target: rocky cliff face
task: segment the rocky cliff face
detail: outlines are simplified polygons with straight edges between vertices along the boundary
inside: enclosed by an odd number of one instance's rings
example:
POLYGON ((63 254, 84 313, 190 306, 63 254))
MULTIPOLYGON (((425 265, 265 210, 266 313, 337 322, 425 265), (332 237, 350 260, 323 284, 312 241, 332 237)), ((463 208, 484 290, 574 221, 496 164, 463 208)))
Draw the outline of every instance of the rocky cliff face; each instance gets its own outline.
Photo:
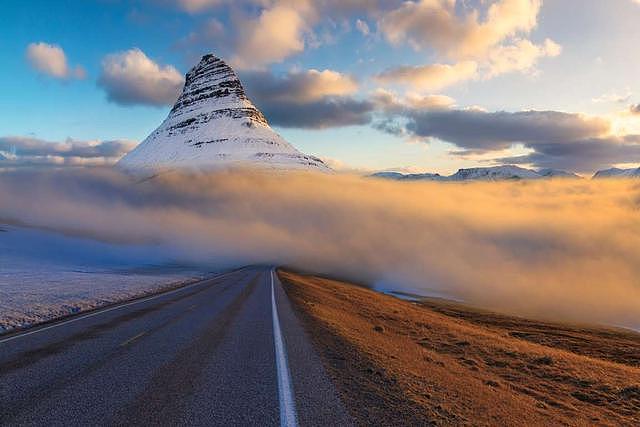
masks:
POLYGON ((284 169, 306 169, 326 171, 330 170, 320 159, 301 153, 271 129, 265 117, 246 96, 243 86, 233 69, 220 59, 212 55, 205 55, 197 65, 187 73, 184 89, 164 122, 139 145, 118 163, 118 167, 133 172, 142 172, 185 168, 208 169, 223 167, 242 166, 284 169))

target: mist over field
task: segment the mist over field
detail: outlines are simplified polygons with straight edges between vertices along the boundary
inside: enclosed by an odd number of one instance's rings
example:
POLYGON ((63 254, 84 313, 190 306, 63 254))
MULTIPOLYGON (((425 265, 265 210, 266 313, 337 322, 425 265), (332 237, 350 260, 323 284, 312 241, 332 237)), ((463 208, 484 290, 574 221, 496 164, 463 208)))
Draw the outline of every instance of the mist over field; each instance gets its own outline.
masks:
POLYGON ((396 290, 429 294, 438 293, 479 305, 518 314, 585 322, 596 322, 640 328, 640 182, 621 180, 566 180, 476 183, 393 182, 347 175, 242 171, 190 175, 168 174, 140 182, 108 169, 73 171, 15 171, 3 173, 0 182, 0 223, 40 228, 120 244, 157 245, 178 262, 214 264, 219 267, 259 263, 285 265, 351 279, 396 290))

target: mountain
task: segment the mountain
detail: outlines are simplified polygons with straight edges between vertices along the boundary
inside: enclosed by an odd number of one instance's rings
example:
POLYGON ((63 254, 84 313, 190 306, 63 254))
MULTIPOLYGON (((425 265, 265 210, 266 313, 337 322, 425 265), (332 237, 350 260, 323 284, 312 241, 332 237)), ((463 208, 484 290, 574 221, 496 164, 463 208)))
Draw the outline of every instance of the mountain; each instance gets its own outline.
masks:
POLYGON ((463 169, 458 170, 455 174, 450 176, 449 180, 455 181, 478 180, 487 180, 491 181, 498 180, 540 179, 542 177, 534 171, 513 165, 505 165, 503 166, 487 167, 463 169))
POLYGON ((416 180, 457 181, 484 180, 486 181, 509 180, 555 178, 581 178, 577 175, 566 171, 551 169, 542 169, 538 171, 527 169, 512 165, 503 165, 505 166, 484 167, 464 169, 460 169, 455 174, 448 176, 442 176, 438 174, 427 173, 419 174, 404 174, 397 172, 380 172, 369 175, 373 177, 405 181, 416 180))
POLYGON ((202 57, 201 61, 187 73, 183 91, 163 123, 133 150, 118 162, 117 167, 133 173, 143 173, 184 168, 207 169, 234 166, 244 166, 283 169, 304 169, 322 171, 331 171, 320 159, 301 153, 271 129, 265 117, 246 96, 243 86, 233 69, 214 55, 209 54, 202 57))
POLYGON ((387 179, 407 181, 430 180, 442 180, 446 178, 436 173, 405 174, 397 172, 378 172, 370 175, 370 177, 387 179))
POLYGON ((594 179, 605 178, 640 178, 640 168, 635 169, 627 169, 611 168, 609 169, 603 170, 596 172, 593 177, 594 179))
POLYGON ((553 169, 540 169, 536 172, 541 176, 547 178, 581 178, 580 176, 574 173, 561 170, 553 169))

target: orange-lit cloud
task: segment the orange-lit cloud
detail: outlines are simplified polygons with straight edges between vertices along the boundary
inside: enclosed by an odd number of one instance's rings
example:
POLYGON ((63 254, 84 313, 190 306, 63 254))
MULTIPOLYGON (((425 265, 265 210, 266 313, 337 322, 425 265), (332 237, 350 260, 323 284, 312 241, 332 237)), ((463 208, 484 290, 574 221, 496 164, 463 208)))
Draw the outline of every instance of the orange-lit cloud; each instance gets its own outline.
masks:
POLYGON ((376 284, 382 287, 426 293, 441 293, 481 305, 520 314, 640 327, 640 220, 637 213, 640 206, 640 185, 634 181, 604 181, 572 180, 506 183, 398 183, 351 176, 245 172, 229 172, 192 176, 166 175, 136 184, 126 177, 105 170, 88 173, 4 173, 0 185, 0 219, 117 241, 157 242, 169 246, 185 260, 224 264, 282 264, 376 284))

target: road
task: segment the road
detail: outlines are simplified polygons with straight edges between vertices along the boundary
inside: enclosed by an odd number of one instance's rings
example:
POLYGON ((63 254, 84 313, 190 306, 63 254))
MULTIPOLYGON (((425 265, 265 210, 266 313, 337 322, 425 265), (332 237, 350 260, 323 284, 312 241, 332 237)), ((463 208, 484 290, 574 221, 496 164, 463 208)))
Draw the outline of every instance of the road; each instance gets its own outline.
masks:
POLYGON ((271 267, 248 267, 172 291, 67 319, 0 339, 0 425, 92 425, 240 425, 244 426, 347 425, 351 423, 334 387, 294 313, 277 277, 271 267))

